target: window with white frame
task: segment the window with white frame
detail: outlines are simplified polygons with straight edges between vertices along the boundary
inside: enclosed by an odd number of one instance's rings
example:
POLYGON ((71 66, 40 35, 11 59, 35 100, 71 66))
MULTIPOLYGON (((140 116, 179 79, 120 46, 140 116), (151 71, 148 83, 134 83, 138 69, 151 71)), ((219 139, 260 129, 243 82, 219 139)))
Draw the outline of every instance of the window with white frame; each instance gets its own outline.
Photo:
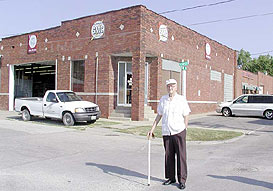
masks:
POLYGON ((221 82, 221 77, 222 79, 221 72, 216 71, 212 70, 211 70, 210 77, 211 80, 217 81, 221 82))
POLYGON ((77 92, 84 92, 84 87, 85 69, 85 65, 84 60, 78 60, 76 61, 72 61, 72 65, 71 78, 72 78, 71 83, 72 91, 77 92))

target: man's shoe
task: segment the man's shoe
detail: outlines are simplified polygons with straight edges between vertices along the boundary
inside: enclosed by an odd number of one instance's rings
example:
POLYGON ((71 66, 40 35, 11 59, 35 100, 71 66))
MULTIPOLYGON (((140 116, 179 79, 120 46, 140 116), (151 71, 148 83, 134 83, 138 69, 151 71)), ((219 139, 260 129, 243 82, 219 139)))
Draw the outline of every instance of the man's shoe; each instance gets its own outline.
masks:
POLYGON ((169 185, 176 182, 176 180, 173 180, 170 179, 166 180, 164 183, 163 181, 163 185, 169 185))
POLYGON ((179 183, 179 189, 185 189, 186 188, 185 183, 179 183))

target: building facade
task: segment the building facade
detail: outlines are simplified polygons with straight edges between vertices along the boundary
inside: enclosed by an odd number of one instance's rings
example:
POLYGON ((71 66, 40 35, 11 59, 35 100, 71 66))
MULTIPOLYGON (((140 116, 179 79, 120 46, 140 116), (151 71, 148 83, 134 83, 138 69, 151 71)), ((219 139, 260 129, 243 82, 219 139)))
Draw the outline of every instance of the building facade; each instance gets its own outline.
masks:
POLYGON ((41 97, 47 89, 58 89, 73 90, 84 99, 99 104, 103 117, 108 118, 119 107, 125 107, 130 108, 130 116, 132 120, 145 120, 145 107, 150 106, 156 112, 157 105, 161 96, 166 94, 165 80, 169 78, 175 78, 178 82, 179 93, 184 94, 188 100, 193 113, 201 113, 215 110, 217 102, 233 99, 238 88, 234 83, 236 76, 240 76, 240 71, 236 72, 236 51, 156 13, 141 5, 62 22, 60 26, 53 28, 5 38, 0 42, 1 70, 0 109, 13 110, 15 97, 37 96, 41 97), (189 65, 181 67, 181 62, 189 65))
POLYGON ((237 97, 242 94, 273 94, 273 77, 260 72, 259 72, 256 74, 246 71, 238 69, 236 71, 236 76, 235 97, 237 97))

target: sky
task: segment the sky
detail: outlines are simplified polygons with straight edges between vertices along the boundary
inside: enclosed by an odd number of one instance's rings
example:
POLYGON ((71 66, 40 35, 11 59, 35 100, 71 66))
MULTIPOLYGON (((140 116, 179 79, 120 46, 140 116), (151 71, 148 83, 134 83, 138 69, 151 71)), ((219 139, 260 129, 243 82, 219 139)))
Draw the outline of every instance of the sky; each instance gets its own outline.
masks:
POLYGON ((61 22, 64 21, 105 12, 142 4, 152 11, 159 13, 175 10, 181 10, 188 8, 204 5, 214 4, 220 2, 226 2, 221 4, 206 6, 198 8, 181 11, 175 11, 168 13, 162 15, 174 21, 214 40, 235 50, 239 50, 243 49, 251 53, 253 58, 257 58, 260 55, 265 55, 269 54, 273 56, 273 0, 229 0, 207 0, 138 0, 101 0, 97 1, 91 0, 0 0, 0 38, 49 28, 61 25, 61 22), (249 17, 244 19, 237 19, 243 17, 249 17), (218 22, 210 22, 212 21, 220 21, 218 22), (198 23, 206 23, 204 24, 196 24, 198 23))

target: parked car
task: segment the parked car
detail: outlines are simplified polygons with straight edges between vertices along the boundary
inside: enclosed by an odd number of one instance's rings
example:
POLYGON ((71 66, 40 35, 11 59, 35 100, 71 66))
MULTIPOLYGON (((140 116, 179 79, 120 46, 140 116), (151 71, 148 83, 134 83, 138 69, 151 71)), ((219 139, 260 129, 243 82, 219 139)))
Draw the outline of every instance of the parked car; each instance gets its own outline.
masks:
POLYGON ((273 119, 273 95, 253 94, 246 94, 240 96, 234 100, 229 102, 225 102, 218 105, 216 112, 221 113, 225 116, 228 117, 232 115, 251 116, 260 116, 264 117, 268 119, 273 119))
POLYGON ((78 96, 74 92, 65 90, 50 90, 45 93, 43 98, 36 97, 20 98, 15 98, 15 111, 20 112, 24 121, 28 121, 32 119, 32 116, 35 116, 45 118, 61 119, 66 126, 73 126, 75 122, 84 121, 88 123, 94 123, 100 117, 101 113, 98 105, 88 101, 84 101, 78 96))

